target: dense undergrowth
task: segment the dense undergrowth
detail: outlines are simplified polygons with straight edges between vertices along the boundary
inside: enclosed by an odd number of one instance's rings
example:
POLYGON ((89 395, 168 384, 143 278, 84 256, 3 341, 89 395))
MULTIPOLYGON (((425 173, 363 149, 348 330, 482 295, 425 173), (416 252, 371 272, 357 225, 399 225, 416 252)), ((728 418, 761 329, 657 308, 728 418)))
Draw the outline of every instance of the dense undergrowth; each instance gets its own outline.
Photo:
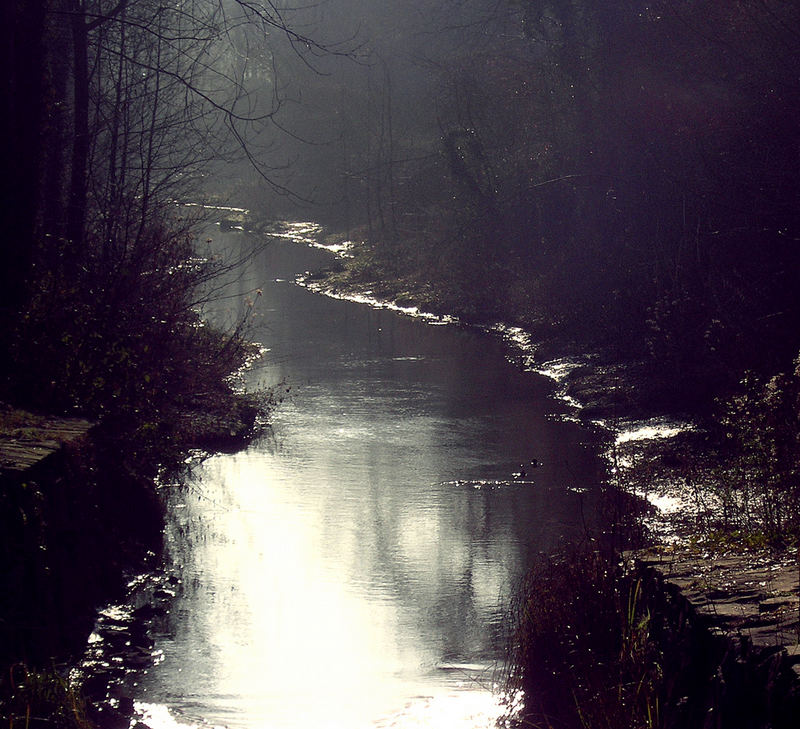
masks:
POLYGON ((10 667, 4 680, 0 682, 0 705, 3 709, 2 717, 6 722, 7 729, 36 729, 40 728, 59 729, 91 729, 95 726, 87 717, 87 709, 85 701, 81 695, 60 672, 53 668, 40 671, 33 671, 20 664, 10 667))
POLYGON ((662 672, 656 648, 649 639, 649 616, 642 608, 638 586, 621 580, 612 562, 590 553, 544 564, 530 573, 519 593, 515 613, 517 632, 512 654, 509 693, 522 691, 526 699, 522 724, 543 727, 573 726, 622 728, 660 725, 658 693, 662 672))
POLYGON ((753 652, 743 638, 740 643, 713 634, 676 590, 668 588, 654 572, 625 569, 612 557, 584 551, 544 562, 530 573, 519 591, 513 614, 514 627, 507 692, 510 701, 506 726, 546 729, 702 729, 735 727, 739 729, 788 729, 795 724, 800 697, 779 654, 753 652))
POLYGON ((208 410, 223 413, 246 399, 235 392, 231 378, 256 351, 241 335, 241 327, 227 333, 216 329, 201 320, 202 287, 218 273, 219 265, 196 255, 190 230, 165 220, 150 223, 144 236, 124 243, 119 250, 89 240, 79 259, 54 258, 50 249, 42 250, 36 278, 29 283, 30 296, 11 333, 10 349, 13 365, 5 373, 2 392, 6 401, 38 411, 83 416, 93 420, 112 420, 133 428, 142 438, 157 430, 162 441, 165 436, 192 441, 192 432, 181 432, 179 416, 182 412, 208 410))
POLYGON ((765 378, 749 372, 733 396, 718 400, 714 416, 700 421, 698 426, 667 439, 637 440, 617 444, 611 449, 614 485, 631 493, 667 498, 673 502, 668 514, 657 517, 654 539, 666 535, 688 543, 717 549, 787 551, 797 546, 800 533, 800 451, 800 399, 798 358, 790 370, 765 378))

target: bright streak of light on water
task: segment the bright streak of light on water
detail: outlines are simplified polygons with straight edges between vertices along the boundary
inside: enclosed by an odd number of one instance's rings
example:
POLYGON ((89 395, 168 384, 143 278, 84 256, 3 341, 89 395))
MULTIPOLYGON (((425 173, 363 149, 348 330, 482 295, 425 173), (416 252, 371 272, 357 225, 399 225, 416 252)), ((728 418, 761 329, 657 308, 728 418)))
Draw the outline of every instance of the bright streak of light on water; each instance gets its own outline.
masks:
MULTIPOLYGON (((349 720, 345 723, 331 719, 324 706, 313 724, 314 729, 494 729, 506 713, 506 708, 498 698, 490 693, 465 692, 448 694, 432 697, 418 697, 396 711, 361 725, 353 725, 349 720)), ((173 715, 167 706, 137 701, 135 707, 140 720, 152 729, 224 729, 224 727, 189 722, 173 715)), ((252 729, 270 729, 265 725, 252 727, 252 729)))

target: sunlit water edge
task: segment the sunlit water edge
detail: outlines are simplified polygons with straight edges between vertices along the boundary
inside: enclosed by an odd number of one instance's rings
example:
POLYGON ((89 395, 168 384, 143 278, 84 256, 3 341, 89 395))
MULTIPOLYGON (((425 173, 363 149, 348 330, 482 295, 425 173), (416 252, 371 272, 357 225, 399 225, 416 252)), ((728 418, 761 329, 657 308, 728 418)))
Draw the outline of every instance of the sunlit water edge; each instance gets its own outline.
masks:
MULTIPOLYGON (((566 392, 565 383, 572 372, 591 363, 595 356, 588 354, 540 360, 536 356, 541 344, 532 333, 521 327, 502 322, 496 322, 490 325, 475 327, 500 337, 516 351, 510 358, 517 360, 523 369, 545 377, 557 385, 553 398, 567 405, 573 412, 561 416, 579 423, 575 413, 583 408, 584 404, 566 392)), ((614 423, 603 419, 593 419, 590 423, 614 435, 616 445, 634 440, 653 440, 668 439, 696 428, 695 424, 689 421, 658 417, 639 419, 630 419, 614 423)), ((386 309, 436 325, 465 325, 458 317, 450 314, 435 314, 421 310, 415 306, 403 306, 375 296, 370 292, 345 292, 333 291, 306 276, 299 276, 295 283, 321 295, 362 304, 378 309, 386 309)), ((297 223, 295 231, 285 237, 295 242, 328 251, 337 257, 348 258, 353 244, 348 241, 338 244, 324 244, 313 238, 322 229, 314 223, 297 223)), ((276 237, 284 237, 280 232, 276 237)))
MULTIPOLYGON (((442 681, 436 691, 431 691, 431 685, 424 687, 411 698, 387 713, 383 709, 376 714, 368 706, 361 712, 351 712, 346 720, 332 720, 324 703, 337 700, 336 692, 312 699, 311 694, 287 693, 283 709, 288 715, 300 705, 304 709, 304 726, 313 729, 413 729, 417 727, 431 729, 491 729, 507 712, 500 686, 487 679, 485 666, 478 675, 463 669, 470 677, 455 679, 447 666, 440 666, 442 681), (312 700, 321 704, 310 711, 308 703, 312 700)), ((168 705, 162 702, 141 700, 136 705, 141 719, 153 729, 169 729, 173 727, 197 727, 224 726, 228 729, 270 729, 290 725, 259 719, 257 711, 251 715, 244 709, 228 717, 224 710, 219 713, 226 718, 223 723, 199 723, 193 710, 182 711, 180 699, 168 705)), ((498 324, 486 330, 515 346, 522 355, 526 369, 531 370, 536 346, 529 334, 518 328, 498 324)), ((399 307, 368 297, 343 297, 376 308, 390 309, 411 318, 427 318, 413 307, 399 307)), ((473 490, 489 491, 506 487, 507 482, 488 479, 478 479, 471 481, 440 482, 440 485, 466 486, 473 490)), ((310 237, 320 232, 316 225, 297 223, 290 235, 279 237, 312 247, 310 237)), ((541 373, 558 383, 567 365, 552 367, 552 375, 543 364, 541 373)), ((427 323, 460 324, 455 317, 440 317, 427 323)), ((519 480, 515 487, 534 487, 535 481, 519 480)), ((409 356, 394 359, 406 361, 418 361, 419 357, 409 356)), ((366 695, 375 687, 364 686, 366 695)), ((329 294, 322 289, 316 293, 329 294)))
MULTIPOLYGON (((504 723, 509 710, 495 692, 471 690, 457 692, 453 691, 432 696, 422 696, 407 702, 396 710, 377 717, 366 718, 360 721, 348 720, 331 720, 324 706, 320 707, 319 714, 312 716, 306 715, 305 725, 312 729, 495 729, 504 723)), ((166 705, 136 701, 134 706, 139 720, 152 729, 228 729, 245 725, 249 729, 271 729, 272 723, 248 723, 246 717, 223 724, 210 724, 191 721, 166 705)), ((303 701, 305 697, 296 697, 298 701, 303 701)))
MULTIPOLYGON (((555 384, 553 399, 567 406, 567 412, 554 415, 561 420, 593 426, 609 434, 612 443, 602 454, 609 466, 613 477, 616 468, 628 468, 631 464, 618 452, 621 445, 638 441, 667 441, 685 433, 696 430, 696 425, 691 421, 660 417, 612 421, 599 418, 583 421, 579 415, 585 404, 569 394, 567 384, 569 376, 576 370, 591 364, 596 357, 592 353, 542 360, 537 356, 541 345, 532 333, 520 327, 497 321, 492 325, 475 327, 498 337, 509 345, 512 351, 508 358, 517 363, 522 369, 543 376, 555 384)), ((688 512, 692 507, 692 495, 689 488, 677 481, 667 484, 652 484, 650 488, 637 488, 633 493, 655 511, 643 517, 645 525, 662 540, 668 542, 676 538, 667 520, 673 515, 688 512)), ((386 309, 436 325, 448 324, 465 325, 458 317, 451 315, 438 315, 422 311, 416 306, 402 306, 375 296, 371 292, 349 293, 334 291, 306 276, 300 276, 296 283, 324 296, 360 303, 378 309, 386 309)), ((350 258, 352 245, 349 241, 339 244, 324 244, 313 238, 321 230, 310 224, 297 224, 301 234, 288 236, 292 241, 325 250, 340 258, 350 258)))
MULTIPOLYGON (((498 321, 488 325, 474 325, 475 329, 490 333, 507 343, 513 349, 508 358, 516 363, 524 370, 538 374, 552 381, 558 386, 552 398, 566 405, 572 412, 558 416, 577 423, 575 412, 580 411, 583 405, 580 401, 568 394, 564 385, 567 376, 575 369, 584 365, 592 359, 591 355, 559 358, 541 361, 536 357, 540 344, 532 333, 521 327, 498 321)), ((371 291, 347 292, 333 290, 306 274, 296 277, 295 283, 316 293, 330 298, 358 303, 377 309, 385 309, 420 320, 432 325, 466 325, 458 316, 450 314, 436 314, 422 310, 416 306, 404 306, 375 295, 371 291)), ((351 258, 353 243, 349 241, 327 244, 315 239, 322 228, 313 223, 295 223, 287 234, 277 232, 273 236, 326 251, 341 259, 351 258)))

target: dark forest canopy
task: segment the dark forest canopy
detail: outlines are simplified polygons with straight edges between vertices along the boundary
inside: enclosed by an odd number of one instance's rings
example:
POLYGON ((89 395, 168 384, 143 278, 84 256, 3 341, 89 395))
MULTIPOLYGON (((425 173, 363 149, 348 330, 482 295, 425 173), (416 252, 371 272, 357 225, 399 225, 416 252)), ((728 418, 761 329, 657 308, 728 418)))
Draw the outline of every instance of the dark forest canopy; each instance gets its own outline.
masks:
MULTIPOLYGON (((6 327, 31 293, 42 321, 26 321, 26 334, 6 332, 4 343, 35 340, 37 328, 64 326, 46 297, 67 290, 49 272, 62 268, 66 277, 113 261, 114 276, 141 282, 143 271, 170 267, 146 256, 187 232, 170 217, 172 204, 194 186, 230 189, 236 198, 268 215, 310 214, 340 228, 361 228, 382 278, 401 277, 436 289, 440 298, 479 318, 510 316, 544 334, 567 331, 659 365, 675 380, 695 385, 712 379, 731 387, 746 369, 785 372, 798 348, 797 271, 800 12, 794 4, 772 0, 595 1, 489 0, 400 1, 328 0, 296 8, 218 0, 197 0, 167 7, 153 1, 15 0, 4 5, 4 107, 4 218, 7 222, 2 288, 6 327)), ((70 376, 85 381, 89 375, 78 367, 70 376)), ((117 300, 101 302, 116 313, 117 300)))
POLYGON ((443 295, 485 319, 510 313, 542 332, 569 330, 635 356, 645 356, 685 384, 714 380, 728 388, 749 368, 770 372, 788 368, 798 348, 798 156, 800 152, 800 11, 795 4, 771 0, 685 0, 681 2, 501 0, 406 1, 380 4, 333 0, 318 7, 322 21, 354 19, 365 38, 360 62, 342 66, 336 58, 298 84, 297 133, 316 143, 299 151, 294 180, 306 195, 326 204, 319 215, 342 227, 362 226, 386 277, 401 276, 436 286, 443 295))
POLYGON ((28 406, 100 416, 109 412, 158 410, 180 387, 203 371, 220 386, 225 375, 241 363, 243 342, 202 326, 198 312, 219 265, 202 256, 194 239, 198 224, 178 202, 200 202, 203 190, 225 191, 209 177, 211 169, 244 158, 266 186, 283 191, 270 174, 273 160, 258 134, 272 128, 283 103, 274 55, 278 51, 302 64, 320 55, 344 53, 341 47, 326 48, 289 27, 283 12, 271 4, 233 0, 186 0, 168 5, 152 0, 10 0, 2 8, 2 86, 0 92, 3 244, 0 289, 1 399, 18 401, 28 406))

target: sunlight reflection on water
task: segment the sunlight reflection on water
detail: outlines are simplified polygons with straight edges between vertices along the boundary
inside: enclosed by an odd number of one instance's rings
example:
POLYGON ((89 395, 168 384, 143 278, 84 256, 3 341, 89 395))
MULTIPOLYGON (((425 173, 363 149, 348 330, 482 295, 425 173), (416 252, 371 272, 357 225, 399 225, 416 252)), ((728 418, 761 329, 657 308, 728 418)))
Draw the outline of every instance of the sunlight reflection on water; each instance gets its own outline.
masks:
MULTIPOLYGON (((377 719, 367 718, 364 723, 353 723, 356 719, 352 715, 345 719, 330 717, 337 707, 320 705, 318 714, 306 715, 307 726, 321 729, 493 729, 506 710, 491 692, 466 692, 445 694, 433 697, 421 697, 411 701, 398 710, 377 719)), ((142 721, 153 729, 211 729, 215 725, 193 723, 174 716, 165 705, 137 702, 135 707, 142 721)), ((269 729, 276 725, 271 722, 260 725, 248 725, 255 729, 269 729)))
MULTIPOLYGON (((406 509, 391 516, 395 524, 386 531, 370 526, 377 515, 344 490, 330 503, 338 472, 335 464, 307 466, 314 476, 302 494, 292 487, 299 467, 257 452, 210 458, 188 493, 181 495, 180 521, 169 535, 171 551, 180 558, 182 587, 174 610, 195 616, 193 622, 180 624, 174 642, 164 644, 164 661, 151 671, 177 695, 181 685, 202 696, 205 720, 231 727, 283 727, 306 726, 338 728, 442 726, 471 728, 492 726, 500 708, 491 692, 492 664, 442 665, 440 641, 410 639, 422 628, 433 634, 430 622, 449 589, 464 614, 435 617, 459 623, 461 650, 481 650, 480 626, 491 617, 508 582, 507 566, 479 555, 451 529, 452 488, 441 483, 436 491, 405 492, 406 509), (406 703, 387 714, 386 709, 399 701, 406 703), (384 564, 374 556, 388 550, 384 564), (196 660, 186 665, 186 653, 196 660), (465 588, 470 597, 457 596, 465 588)), ((144 701, 141 712, 153 729, 166 729, 163 712, 153 710, 159 704, 144 701)), ((175 701, 175 708, 192 715, 192 698, 175 701)), ((143 698, 152 684, 145 680, 143 698)))
MULTIPOLYGON (((584 529, 586 498, 569 489, 592 483, 599 460, 584 447, 584 434, 569 424, 550 421, 546 384, 507 362, 507 346, 496 337, 454 327, 431 327, 407 317, 321 297, 288 282, 323 253, 299 245, 272 243, 259 267, 231 282, 244 293, 263 286, 264 326, 254 332, 267 354, 249 374, 254 385, 289 380, 293 393, 274 414, 271 434, 242 453, 212 457, 200 465, 184 490, 176 494, 166 541, 173 571, 180 582, 164 634, 155 641, 163 659, 141 679, 136 695, 141 716, 154 729, 188 725, 244 729, 490 729, 501 712, 494 683, 505 643, 505 601, 531 558, 584 529), (511 474, 534 457, 546 465, 518 481, 511 474)), ((298 225, 292 235, 299 240, 315 232, 298 225)))

